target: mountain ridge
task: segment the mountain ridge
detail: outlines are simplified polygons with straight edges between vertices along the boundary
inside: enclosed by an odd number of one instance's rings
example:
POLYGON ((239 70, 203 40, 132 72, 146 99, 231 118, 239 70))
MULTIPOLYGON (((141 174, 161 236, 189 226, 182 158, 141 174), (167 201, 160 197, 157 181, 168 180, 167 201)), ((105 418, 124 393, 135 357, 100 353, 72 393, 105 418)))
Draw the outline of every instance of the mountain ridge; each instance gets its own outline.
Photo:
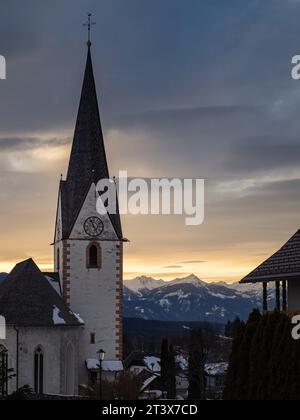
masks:
MULTIPOLYGON (((232 284, 228 284, 224 282, 212 283, 207 283, 201 280, 196 275, 192 274, 186 277, 180 278, 169 281, 158 280, 148 277, 146 283, 148 287, 145 286, 144 277, 124 281, 124 313, 125 317, 140 318, 148 320, 204 322, 218 322, 223 323, 233 319, 238 316, 242 319, 246 319, 253 308, 261 309, 262 293, 262 288, 260 284, 241 285, 237 283, 232 284)), ((274 304, 275 298, 275 294, 274 287, 270 287, 269 296, 269 302, 270 308, 274 304)))

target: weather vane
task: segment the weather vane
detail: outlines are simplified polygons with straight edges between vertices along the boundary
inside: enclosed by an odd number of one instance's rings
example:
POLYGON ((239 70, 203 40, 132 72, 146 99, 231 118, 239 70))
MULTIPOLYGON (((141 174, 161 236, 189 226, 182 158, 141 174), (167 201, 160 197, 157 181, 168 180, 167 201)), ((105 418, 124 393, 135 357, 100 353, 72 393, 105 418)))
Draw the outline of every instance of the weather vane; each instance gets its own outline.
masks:
POLYGON ((91 27, 97 24, 95 23, 97 22, 92 22, 91 20, 92 14, 90 13, 88 13, 88 21, 82 25, 88 28, 88 40, 87 44, 90 48, 91 44, 91 27))

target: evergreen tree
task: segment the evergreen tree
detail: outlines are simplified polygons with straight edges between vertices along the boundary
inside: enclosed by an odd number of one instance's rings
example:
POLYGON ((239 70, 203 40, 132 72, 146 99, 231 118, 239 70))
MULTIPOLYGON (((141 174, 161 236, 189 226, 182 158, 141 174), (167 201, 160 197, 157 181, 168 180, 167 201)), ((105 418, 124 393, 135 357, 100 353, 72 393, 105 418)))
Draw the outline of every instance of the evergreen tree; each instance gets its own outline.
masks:
POLYGON ((269 384, 272 382, 274 374, 271 370, 271 356, 272 350, 274 343, 274 331, 275 331, 281 315, 277 310, 267 315, 267 321, 265 326, 264 331, 262 342, 262 351, 260 355, 260 361, 259 365, 260 373, 259 382, 257 386, 258 390, 258 400, 267 400, 269 396, 268 394, 269 384))
POLYGON ((162 393, 167 392, 168 382, 168 375, 169 365, 168 367, 169 359, 169 344, 167 339, 163 339, 162 341, 161 350, 161 371, 160 384, 162 393))
POLYGON ((193 330, 191 334, 190 340, 189 353, 189 377, 188 400, 205 400, 205 387, 204 360, 203 339, 201 330, 193 330))
POLYGON ((269 381, 268 390, 268 400, 284 400, 285 398, 283 386, 285 382, 283 376, 286 371, 284 356, 287 341, 287 337, 289 333, 291 324, 289 318, 284 314, 280 314, 279 321, 278 319, 277 325, 274 331, 274 335, 271 354, 270 357, 270 370, 272 373, 272 380, 269 381))
POLYGON ((244 322, 242 322, 237 318, 235 321, 234 336, 233 338, 232 349, 230 357, 228 370, 225 387, 223 395, 223 400, 233 400, 237 399, 237 383, 239 375, 240 363, 240 347, 244 337, 245 331, 245 326, 244 322))
POLYGON ((228 321, 225 327, 225 337, 232 337, 232 325, 231 321, 228 321))
POLYGON ((260 380, 261 369, 260 365, 261 365, 260 361, 261 359, 263 338, 266 322, 267 324, 267 316, 264 316, 261 320, 257 326, 255 333, 254 333, 251 345, 250 353, 249 382, 247 400, 258 400, 258 384, 260 380))
POLYGON ((250 315, 246 327, 245 332, 242 339, 240 346, 239 353, 239 370, 237 379, 236 383, 236 387, 235 398, 238 400, 244 400, 248 398, 249 392, 249 385, 250 365, 251 367, 250 358, 252 341, 258 325, 262 318, 259 310, 255 309, 250 315))
POLYGON ((282 356, 284 359, 284 368, 282 385, 283 391, 283 400, 299 400, 300 398, 298 387, 299 379, 299 360, 298 362, 299 354, 299 341, 294 341, 291 335, 291 331, 292 325, 289 319, 289 327, 285 336, 285 348, 284 353, 282 356))
POLYGON ((229 366, 226 386, 224 392, 224 399, 231 400, 245 399, 252 400, 300 400, 300 341, 296 341, 292 339, 291 332, 292 327, 290 318, 284 314, 277 311, 265 314, 262 318, 259 313, 254 311, 250 316, 245 328, 242 322, 237 329, 233 343, 229 366))
POLYGON ((176 397, 176 362, 174 349, 172 345, 169 348, 168 364, 167 371, 167 382, 166 380, 167 388, 167 395, 168 399, 175 399, 176 397))

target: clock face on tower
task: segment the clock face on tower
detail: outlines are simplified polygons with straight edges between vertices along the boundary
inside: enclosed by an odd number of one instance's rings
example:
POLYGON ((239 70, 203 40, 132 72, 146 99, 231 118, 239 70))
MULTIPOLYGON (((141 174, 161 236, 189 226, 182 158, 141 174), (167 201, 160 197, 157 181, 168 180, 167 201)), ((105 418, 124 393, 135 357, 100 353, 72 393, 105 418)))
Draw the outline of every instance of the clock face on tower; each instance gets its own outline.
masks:
POLYGON ((91 236, 92 237, 96 237, 101 235, 104 229, 104 225, 100 218, 96 217, 91 217, 87 219, 84 224, 84 229, 87 235, 91 236))

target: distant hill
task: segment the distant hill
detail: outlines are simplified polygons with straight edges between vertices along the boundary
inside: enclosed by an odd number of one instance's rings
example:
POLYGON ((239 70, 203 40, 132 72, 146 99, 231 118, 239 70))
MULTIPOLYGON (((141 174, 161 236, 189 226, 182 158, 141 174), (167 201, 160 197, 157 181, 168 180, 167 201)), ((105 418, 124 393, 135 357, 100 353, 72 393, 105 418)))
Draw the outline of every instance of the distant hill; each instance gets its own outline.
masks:
MULTIPOLYGON (((124 328, 125 332, 128 337, 134 337, 141 336, 150 339, 155 337, 160 339, 164 337, 169 337, 169 338, 186 335, 189 335, 191 330, 196 329, 203 326, 205 324, 202 322, 174 322, 164 321, 146 320, 139 318, 124 318, 124 328)), ((224 325, 220 324, 210 324, 218 334, 223 334, 224 330, 224 325)))
MULTIPOLYGON (((208 283, 201 281, 196 275, 191 275, 187 277, 176 279, 172 281, 168 282, 145 277, 139 277, 133 280, 128 280, 124 282, 124 315, 128 318, 141 318, 147 320, 153 320, 187 322, 199 322, 204 321, 212 323, 225 323, 229 320, 233 320, 237 315, 242 319, 247 319, 249 314, 253 308, 257 308, 261 309, 262 301, 262 287, 260 284, 254 285, 243 285, 237 284, 229 285, 225 283, 208 283)), ((269 298, 269 304, 272 308, 275 303, 275 289, 270 287, 269 298)))
POLYGON ((7 273, 0 273, 0 284, 4 281, 7 275, 7 273))

